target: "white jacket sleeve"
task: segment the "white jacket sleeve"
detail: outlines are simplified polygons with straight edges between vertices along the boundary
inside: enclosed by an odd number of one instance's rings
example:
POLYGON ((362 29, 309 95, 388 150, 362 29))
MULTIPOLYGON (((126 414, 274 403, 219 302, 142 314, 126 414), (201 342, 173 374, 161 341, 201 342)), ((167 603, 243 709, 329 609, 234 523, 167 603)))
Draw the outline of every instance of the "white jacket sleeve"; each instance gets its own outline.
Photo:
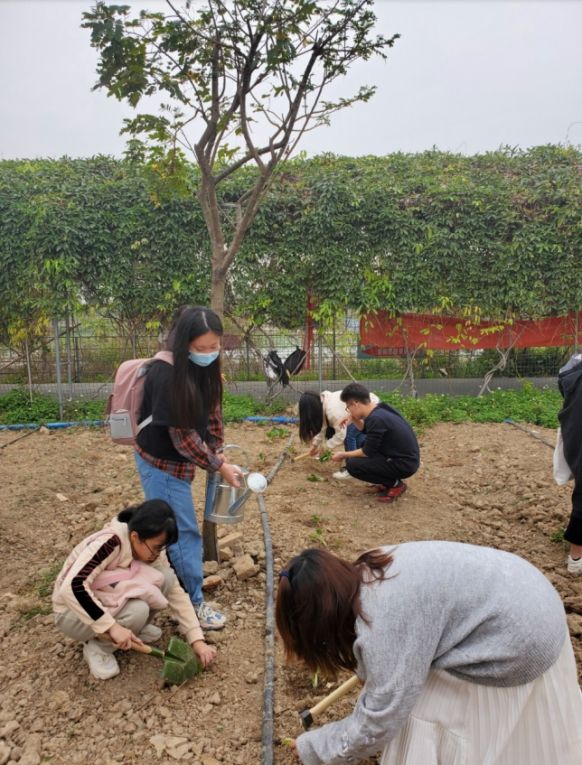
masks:
POLYGON ((120 541, 114 534, 107 538, 97 538, 84 548, 72 564, 60 583, 59 594, 66 607, 79 618, 81 622, 90 626, 96 634, 104 633, 115 624, 115 619, 95 595, 91 586, 94 580, 103 572, 109 568, 115 568, 121 549, 120 541))
POLYGON ((564 485, 573 479, 573 474, 564 456, 563 441, 560 427, 557 432, 556 444, 553 456, 553 474, 555 482, 559 485, 564 485))
MULTIPOLYGON (((183 589, 180 584, 177 577, 173 573, 172 583, 168 591, 165 595, 171 612, 174 617, 178 622, 181 631, 189 644, 199 640, 204 640, 204 635, 199 623, 193 604, 188 595, 183 589)), ((161 570, 170 567, 165 552, 154 565, 155 568, 161 570)))

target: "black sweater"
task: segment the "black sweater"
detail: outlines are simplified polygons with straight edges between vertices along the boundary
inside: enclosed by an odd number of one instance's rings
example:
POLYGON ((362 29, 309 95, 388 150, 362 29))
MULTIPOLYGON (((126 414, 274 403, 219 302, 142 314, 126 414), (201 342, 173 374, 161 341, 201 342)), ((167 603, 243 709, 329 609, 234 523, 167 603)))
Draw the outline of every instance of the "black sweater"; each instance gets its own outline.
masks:
POLYGON ((419 445, 413 430, 409 424, 399 412, 381 401, 365 419, 364 424, 364 431, 366 435, 366 439, 362 448, 364 453, 368 457, 374 457, 380 454, 388 458, 406 460, 407 463, 418 467, 419 461, 419 445))

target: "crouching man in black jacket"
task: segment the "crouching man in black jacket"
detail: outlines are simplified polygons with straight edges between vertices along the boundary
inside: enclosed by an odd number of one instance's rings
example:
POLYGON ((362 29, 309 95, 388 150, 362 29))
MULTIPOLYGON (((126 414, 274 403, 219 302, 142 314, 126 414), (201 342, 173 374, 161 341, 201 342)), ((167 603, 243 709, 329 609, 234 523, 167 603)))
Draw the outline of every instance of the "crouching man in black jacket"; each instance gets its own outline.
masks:
POLYGON ((378 500, 387 503, 393 502, 406 491, 406 485, 403 480, 417 472, 419 465, 419 446, 414 432, 409 424, 397 410, 382 402, 378 403, 371 402, 370 393, 366 387, 357 383, 351 383, 342 390, 341 400, 345 403, 349 421, 366 434, 366 441, 361 448, 347 452, 336 452, 331 459, 335 461, 346 460, 346 469, 352 477, 378 485, 378 500))

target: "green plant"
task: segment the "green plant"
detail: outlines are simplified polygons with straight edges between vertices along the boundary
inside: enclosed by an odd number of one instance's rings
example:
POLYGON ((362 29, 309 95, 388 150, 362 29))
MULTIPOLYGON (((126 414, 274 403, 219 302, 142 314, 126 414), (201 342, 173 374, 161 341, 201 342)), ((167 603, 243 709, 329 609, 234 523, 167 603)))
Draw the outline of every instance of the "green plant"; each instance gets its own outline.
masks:
POLYGON ((327 448, 319 457, 319 462, 324 463, 330 460, 331 460, 332 455, 332 451, 328 449, 327 448))
POLYGON ((317 544, 321 544, 323 546, 328 547, 327 540, 326 542, 324 531, 322 528, 318 527, 309 535, 309 539, 313 542, 317 544))
POLYGON ((105 409, 105 401, 98 399, 79 399, 66 402, 63 408, 63 421, 102 421, 106 418, 105 409))
POLYGON ((28 391, 21 389, 14 389, 0 397, 0 424, 42 423, 59 419, 59 412, 58 403, 52 398, 38 394, 29 395, 28 391))
POLYGON ((64 561, 61 560, 56 562, 47 569, 41 570, 35 579, 33 585, 34 592, 39 601, 26 610, 21 613, 19 619, 19 623, 25 623, 36 616, 49 614, 52 610, 50 600, 54 583, 63 565, 64 561))
POLYGON ((266 434, 267 438, 271 440, 277 439, 281 439, 290 435, 288 429, 280 427, 272 427, 266 434))
POLYGON ((520 390, 498 390, 481 397, 440 395, 430 394, 420 398, 405 397, 399 394, 391 394, 381 397, 400 411, 419 432, 438 422, 503 422, 509 419, 519 422, 525 422, 554 429, 558 425, 557 414, 563 402, 558 390, 539 389, 525 383, 520 390))
POLYGON ((319 482, 324 480, 323 478, 313 473, 312 473, 307 476, 307 480, 311 482, 319 482))
POLYGON ((560 528, 551 533, 550 540, 554 543, 564 543, 564 538, 565 530, 564 528, 560 528))
POLYGON ((313 514, 310 519, 310 523, 314 526, 314 530, 310 533, 309 538, 312 542, 322 545, 326 547, 328 546, 327 542, 325 538, 325 532, 321 524, 322 524, 323 518, 317 514, 313 514))
POLYGON ((244 420, 246 417, 256 415, 261 412, 261 405, 253 398, 247 395, 233 394, 225 392, 223 398, 223 414, 225 422, 235 422, 244 420))
POLYGON ((39 615, 44 616, 50 614, 52 610, 50 605, 45 604, 43 605, 37 605, 21 613, 18 621, 21 623, 26 623, 31 619, 39 615))
POLYGON ((35 589, 39 597, 44 599, 50 597, 53 589, 54 583, 63 565, 64 561, 55 562, 51 567, 40 572, 35 582, 35 589))

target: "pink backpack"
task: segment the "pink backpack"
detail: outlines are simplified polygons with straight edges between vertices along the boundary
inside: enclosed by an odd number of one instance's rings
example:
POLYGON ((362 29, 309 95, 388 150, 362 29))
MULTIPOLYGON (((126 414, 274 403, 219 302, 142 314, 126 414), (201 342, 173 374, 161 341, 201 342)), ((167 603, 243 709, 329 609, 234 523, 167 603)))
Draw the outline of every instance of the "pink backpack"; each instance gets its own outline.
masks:
POLYGON ((148 370, 154 360, 161 360, 173 365, 173 354, 169 351, 159 351, 153 358, 127 360, 120 365, 116 372, 113 387, 113 391, 108 400, 106 412, 112 440, 116 443, 129 445, 133 445, 138 434, 142 429, 151 423, 152 419, 151 415, 138 424, 138 420, 143 400, 145 379, 148 370))

